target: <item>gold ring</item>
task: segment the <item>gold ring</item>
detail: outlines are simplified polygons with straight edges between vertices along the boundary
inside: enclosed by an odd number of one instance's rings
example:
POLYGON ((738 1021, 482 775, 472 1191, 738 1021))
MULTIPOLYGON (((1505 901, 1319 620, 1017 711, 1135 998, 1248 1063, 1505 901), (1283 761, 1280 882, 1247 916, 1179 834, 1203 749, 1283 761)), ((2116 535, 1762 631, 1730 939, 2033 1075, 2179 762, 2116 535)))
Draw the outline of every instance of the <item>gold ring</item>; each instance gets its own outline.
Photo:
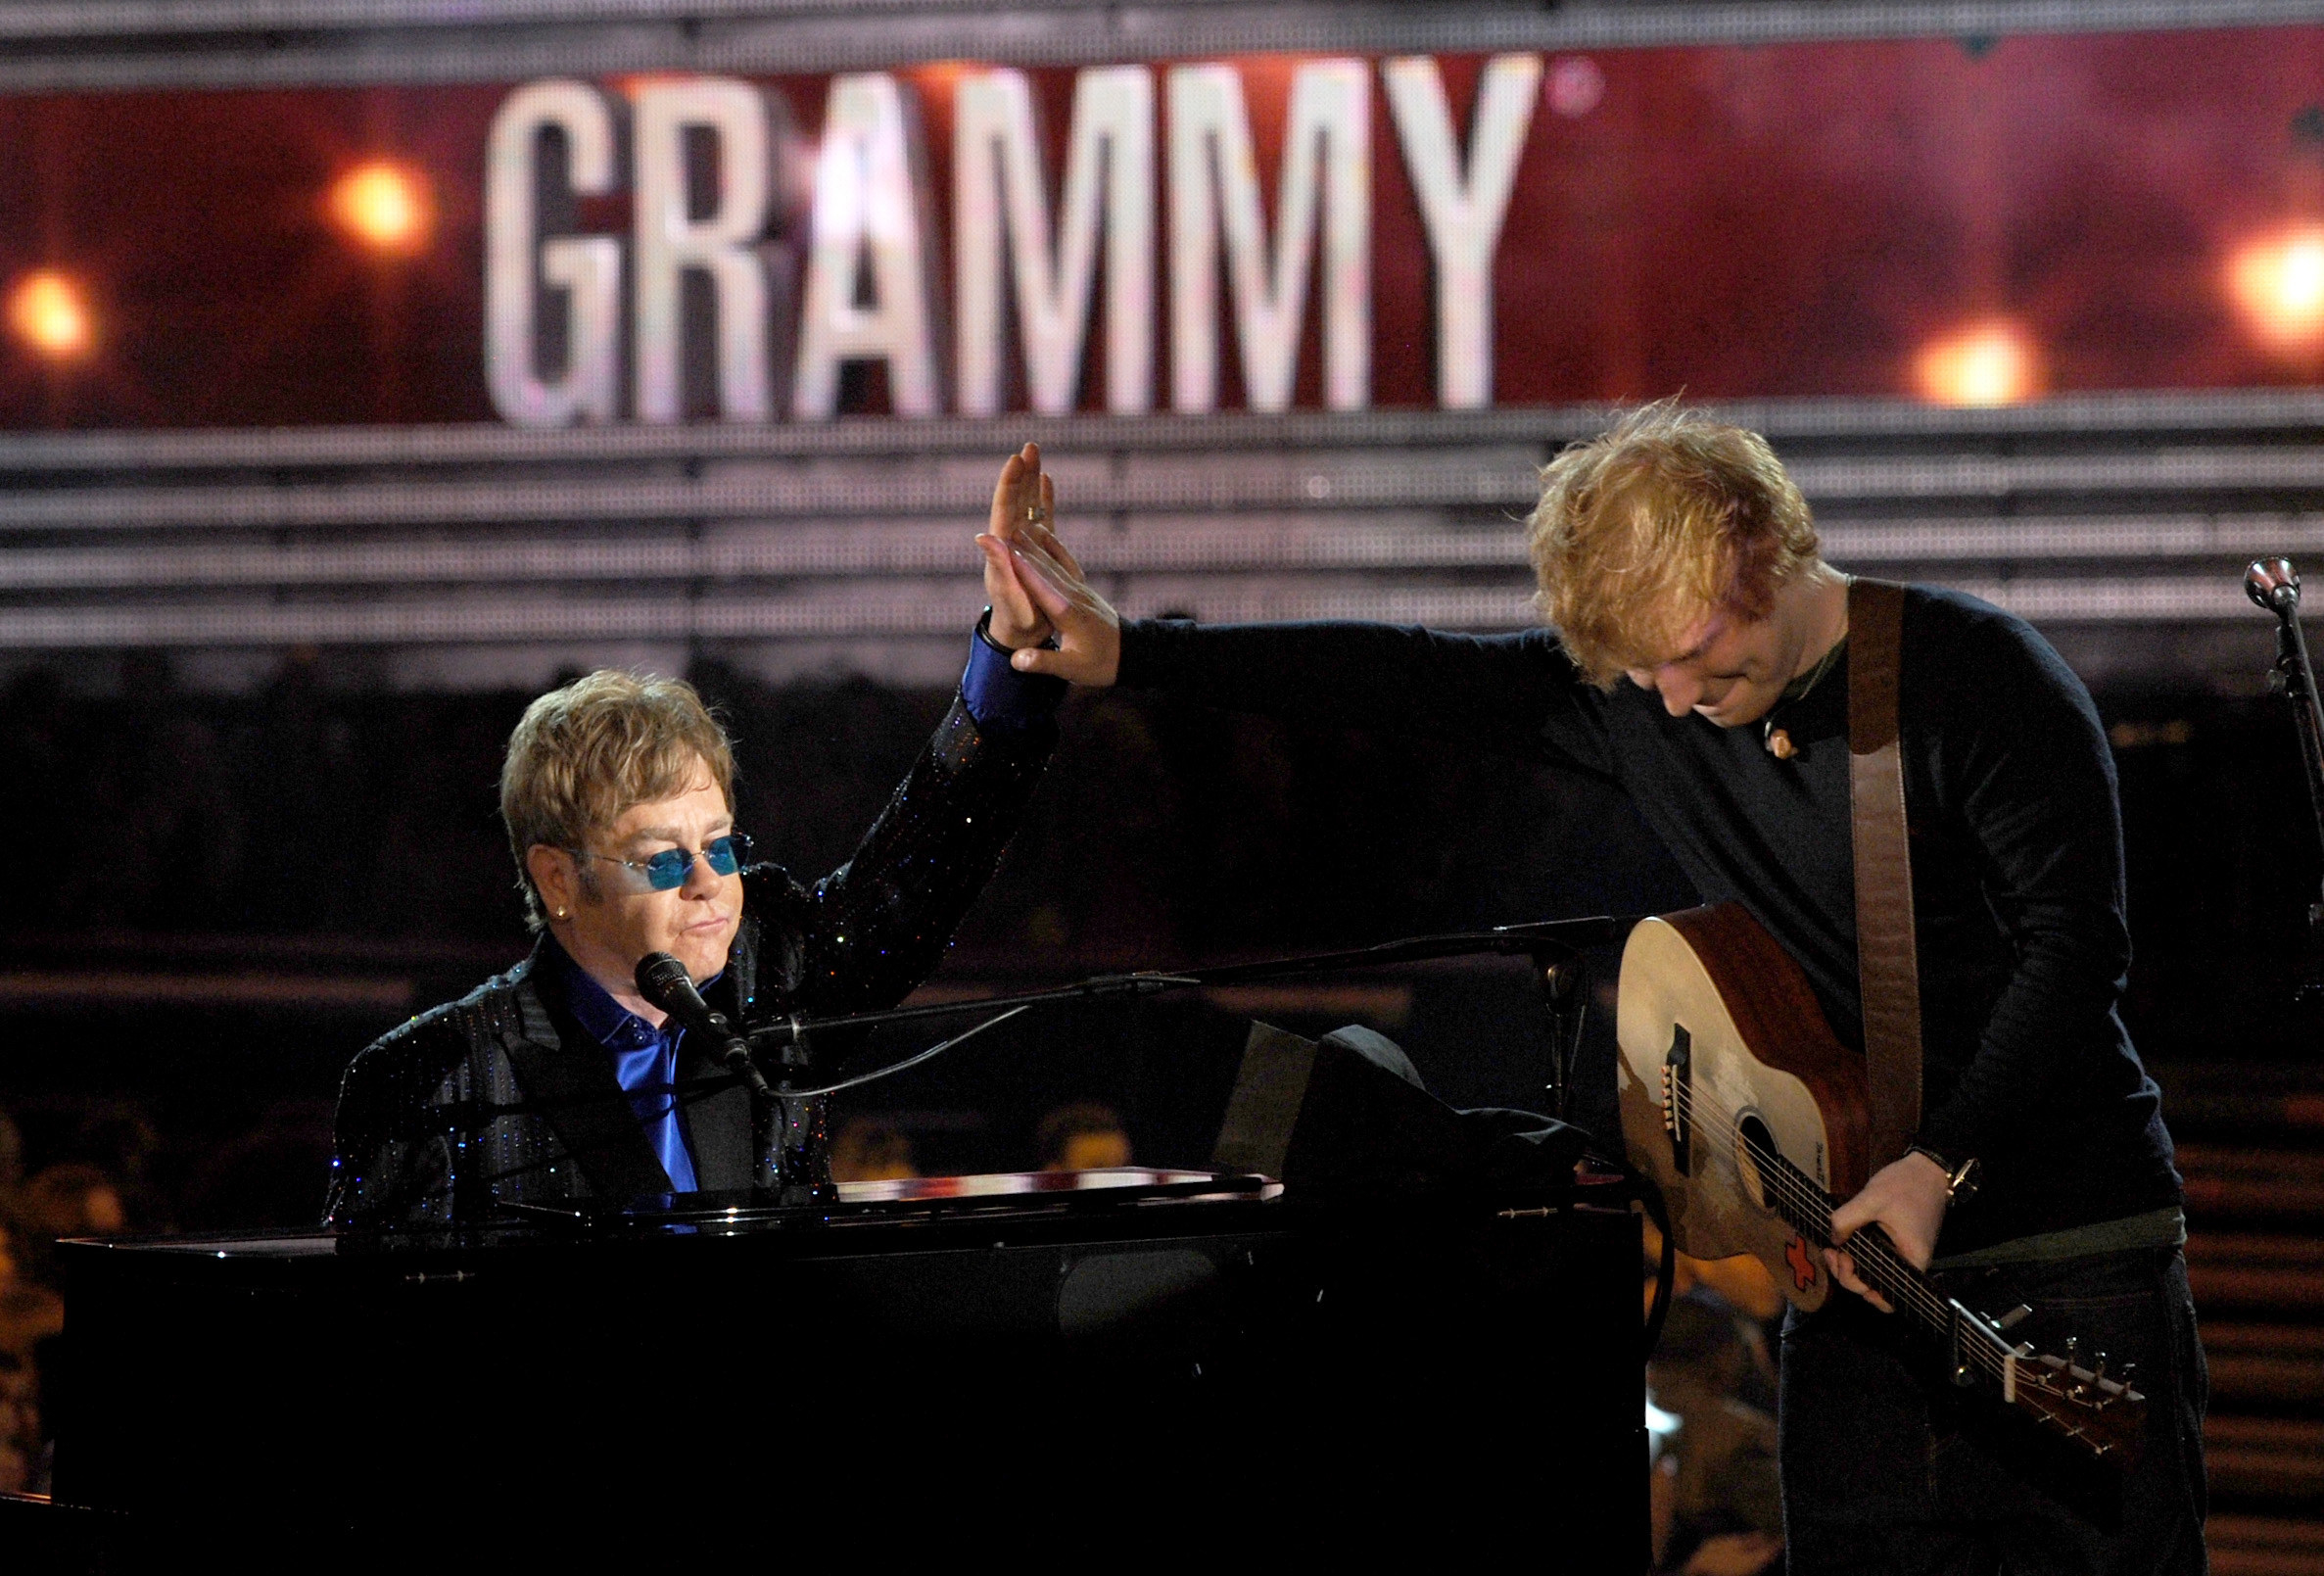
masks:
POLYGON ((1028 504, 1025 513, 1026 523, 1038 524, 1041 518, 1041 511, 1038 504, 1028 504))

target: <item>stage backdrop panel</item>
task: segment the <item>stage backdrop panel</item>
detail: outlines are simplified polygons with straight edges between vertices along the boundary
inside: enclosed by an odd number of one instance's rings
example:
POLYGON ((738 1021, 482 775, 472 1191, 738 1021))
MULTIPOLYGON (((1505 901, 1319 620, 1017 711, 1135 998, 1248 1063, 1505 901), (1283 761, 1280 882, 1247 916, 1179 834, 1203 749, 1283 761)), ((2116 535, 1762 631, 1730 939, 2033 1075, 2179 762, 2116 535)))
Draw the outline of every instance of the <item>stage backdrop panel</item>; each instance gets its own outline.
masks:
MULTIPOLYGON (((1540 463, 1621 403, 1682 394, 1771 434, 1818 509, 1829 554, 1846 567, 1963 586, 2039 621, 2094 682, 2254 684, 2266 640, 2235 578, 2246 557, 2324 544, 2324 24, 1735 42, 1750 13, 1644 7, 1615 24, 1340 8, 1284 23, 1303 52, 1206 52, 1257 26, 1230 8, 1161 7, 1146 55, 1092 48, 1092 6, 945 19, 867 14, 842 50, 812 9, 665 35, 598 21, 533 34, 437 18, 320 21, 275 49, 240 34, 174 38, 162 9, 135 37, 30 35, 0 66, 0 671, 45 664, 97 689, 129 683, 126 653, 163 648, 179 683, 261 684, 302 646, 346 686, 527 687, 596 661, 947 683, 979 601, 971 546, 998 457, 1031 436, 1048 447, 1082 555, 1125 611, 1204 617, 1372 617, 1495 630, 1536 619, 1521 532, 1540 463), (992 47, 931 63, 938 34, 992 47), (1480 36, 1495 50, 1410 52, 1480 36)), ((1851 10, 1895 33, 1921 12, 1851 10)))
POLYGON ((24 95, 0 100, 0 260, 19 328, 0 355, 0 422, 17 428, 501 420, 518 423, 824 420, 848 410, 904 414, 1519 406, 1661 397, 1891 396, 1978 405, 2076 390, 2269 386, 2311 382, 2324 341, 2324 27, 1432 56, 1285 55, 1030 69, 957 63, 805 77, 676 73, 474 85, 24 95))

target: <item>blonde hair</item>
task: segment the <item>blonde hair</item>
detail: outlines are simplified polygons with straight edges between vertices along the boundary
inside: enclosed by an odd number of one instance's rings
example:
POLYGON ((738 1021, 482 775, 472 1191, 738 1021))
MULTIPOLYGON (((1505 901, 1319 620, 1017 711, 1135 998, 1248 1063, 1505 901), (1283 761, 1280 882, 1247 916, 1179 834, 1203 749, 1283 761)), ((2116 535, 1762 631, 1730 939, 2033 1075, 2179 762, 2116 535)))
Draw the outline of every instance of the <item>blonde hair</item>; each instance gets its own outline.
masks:
POLYGON ((1538 602, 1586 678, 1609 689, 1625 669, 1650 667, 1669 659, 1682 633, 1706 612, 1731 610, 1750 619, 1766 616, 1780 586, 1822 562, 1809 505, 1762 436, 1716 422, 1666 400, 1636 408, 1596 439, 1571 445, 1542 470, 1542 496, 1529 519, 1529 552, 1540 583, 1538 602))
POLYGON ((722 727, 690 685, 678 680, 602 668, 532 701, 508 740, 500 782, 500 807, 517 866, 530 928, 543 927, 542 905, 527 864, 527 852, 535 844, 575 849, 633 806, 685 793, 705 767, 731 810, 735 771, 732 747, 722 727))

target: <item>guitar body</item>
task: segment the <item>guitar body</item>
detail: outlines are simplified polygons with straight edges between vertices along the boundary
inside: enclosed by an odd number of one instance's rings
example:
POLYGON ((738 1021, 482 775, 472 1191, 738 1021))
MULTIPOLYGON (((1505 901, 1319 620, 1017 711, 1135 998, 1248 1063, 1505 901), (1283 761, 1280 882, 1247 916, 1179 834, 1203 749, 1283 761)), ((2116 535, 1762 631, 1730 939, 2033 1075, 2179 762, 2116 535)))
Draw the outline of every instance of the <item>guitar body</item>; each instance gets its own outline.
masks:
POLYGON ((1700 1259, 1752 1255, 1765 1265, 1786 1296, 1803 1310, 1820 1308, 1832 1289, 1818 1244, 1804 1236, 1769 1202, 1770 1170, 1755 1157, 1773 1149, 1830 1199, 1852 1197, 1868 1179, 1866 1075, 1863 1058, 1836 1041, 1797 963, 1738 905, 1723 904, 1646 920, 1634 928, 1619 972, 1618 1084, 1625 1140, 1631 1163, 1655 1180, 1664 1195, 1677 1249, 1700 1259))
MULTIPOLYGON (((1832 1205, 1856 1195, 1869 1179, 1867 1075, 1863 1058, 1838 1044, 1797 965, 1741 907, 1726 903, 1640 922, 1628 937, 1620 976, 1618 1085, 1630 1164, 1656 1181, 1667 1205, 1675 1247, 1697 1258, 1756 1257, 1795 1306, 1816 1310, 1833 1291, 1821 1252, 1830 1237, 1832 1205)), ((2144 1398, 2098 1354, 2085 1358, 2068 1339, 2062 1357, 2017 1344, 2006 1333, 2030 1308, 2001 1313, 1971 1309, 1939 1291, 1873 1223, 1847 1241, 1859 1274, 1933 1342, 1956 1385, 1997 1388, 2001 1400, 2102 1460, 2134 1461, 2144 1440, 2144 1398)))

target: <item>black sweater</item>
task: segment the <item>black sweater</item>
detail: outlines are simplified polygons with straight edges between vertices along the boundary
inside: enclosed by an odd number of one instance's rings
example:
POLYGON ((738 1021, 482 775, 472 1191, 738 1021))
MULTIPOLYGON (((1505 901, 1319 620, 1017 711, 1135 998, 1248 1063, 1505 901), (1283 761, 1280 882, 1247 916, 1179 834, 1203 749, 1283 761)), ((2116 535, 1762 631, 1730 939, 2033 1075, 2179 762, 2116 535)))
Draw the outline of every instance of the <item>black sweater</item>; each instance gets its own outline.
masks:
MULTIPOLYGON (((1947 1218, 1944 1253, 2175 1205, 2181 1196, 2158 1098, 2117 1013, 2129 960, 2115 772, 2088 692, 2054 650, 2022 620, 1957 593, 1913 587, 1906 600, 1900 697, 1924 1027, 1923 1141, 1943 1154, 1983 1160, 1984 1191, 1947 1218)), ((1742 903, 1802 966, 1837 1036, 1861 1048, 1847 750, 1845 663, 1775 717, 1799 748, 1788 761, 1770 754, 1758 728, 1723 729, 1698 717, 1669 718, 1657 694, 1625 682, 1604 692, 1585 682, 1548 630, 1487 638, 1354 622, 1216 627, 1147 620, 1124 626, 1119 682, 1222 706, 1435 738, 1586 771, 1621 786, 1707 901, 1742 903)))

